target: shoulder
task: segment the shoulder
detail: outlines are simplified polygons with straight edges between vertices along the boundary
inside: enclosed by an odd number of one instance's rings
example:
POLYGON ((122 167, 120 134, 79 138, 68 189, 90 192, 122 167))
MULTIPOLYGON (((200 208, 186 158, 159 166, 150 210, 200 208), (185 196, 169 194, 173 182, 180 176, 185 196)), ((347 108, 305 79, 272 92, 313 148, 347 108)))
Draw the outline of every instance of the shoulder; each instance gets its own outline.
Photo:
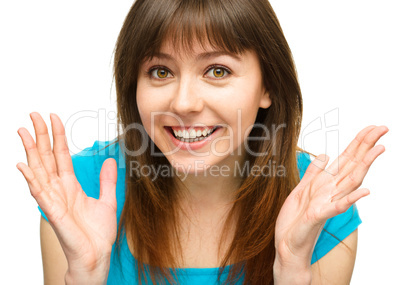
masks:
POLYGON ((117 180, 116 189, 117 211, 116 215, 117 217, 117 221, 119 221, 125 200, 125 178, 126 174, 125 159, 121 145, 122 141, 117 139, 109 141, 95 141, 93 145, 83 150, 76 154, 72 155, 72 161, 76 177, 86 195, 93 198, 98 199, 100 194, 100 185, 99 178, 101 169, 104 161, 109 158, 115 159, 117 164, 117 180))
POLYGON ((296 154, 297 162, 297 166, 299 170, 300 178, 301 180, 307 168, 313 159, 311 157, 307 152, 297 151, 296 154))
POLYGON ((104 161, 108 158, 114 158, 118 165, 118 169, 121 164, 121 158, 119 155, 119 144, 117 140, 109 141, 100 141, 96 140, 91 147, 88 147, 75 154, 71 156, 72 161, 75 175, 78 181, 86 194, 91 197, 95 198, 99 198, 99 179, 100 171, 102 167, 104 161))
POLYGON ((313 264, 311 268, 313 276, 312 284, 350 284, 355 262, 357 249, 358 230, 356 229, 344 239, 336 246, 329 252, 319 260, 313 264), (343 274, 338 274, 341 272, 343 274))
POLYGON ((120 149, 119 145, 119 141, 117 139, 110 141, 102 141, 96 140, 93 145, 82 150, 75 154, 72 154, 71 156, 73 163, 74 168, 84 168, 90 166, 97 165, 101 163, 105 160, 110 157, 117 157, 120 149))
POLYGON ((338 215, 332 218, 328 219, 317 241, 315 246, 311 263, 312 264, 322 258, 340 243, 347 238, 350 234, 354 232, 362 222, 356 205, 354 203, 346 212, 338 215))

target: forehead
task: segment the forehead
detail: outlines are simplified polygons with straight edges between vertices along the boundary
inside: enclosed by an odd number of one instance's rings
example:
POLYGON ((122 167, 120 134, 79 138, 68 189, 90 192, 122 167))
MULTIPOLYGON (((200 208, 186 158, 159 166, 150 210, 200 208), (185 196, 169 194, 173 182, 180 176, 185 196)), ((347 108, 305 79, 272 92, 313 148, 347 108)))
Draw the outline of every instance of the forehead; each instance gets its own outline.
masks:
POLYGON ((210 58, 221 56, 229 56, 238 61, 243 61, 245 55, 250 51, 236 52, 238 53, 229 51, 222 47, 217 47, 213 45, 206 40, 202 42, 195 40, 188 41, 187 43, 183 43, 179 44, 168 38, 164 40, 159 49, 154 50, 145 60, 150 60, 154 57, 164 59, 173 60, 177 59, 179 60, 190 59, 194 59, 197 61, 206 60, 210 58))

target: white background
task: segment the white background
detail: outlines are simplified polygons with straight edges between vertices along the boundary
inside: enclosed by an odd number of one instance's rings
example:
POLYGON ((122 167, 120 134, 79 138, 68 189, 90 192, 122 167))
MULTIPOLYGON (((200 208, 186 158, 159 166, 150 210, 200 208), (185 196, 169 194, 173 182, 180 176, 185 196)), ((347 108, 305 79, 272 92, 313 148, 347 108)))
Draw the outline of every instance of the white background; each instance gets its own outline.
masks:
MULTIPOLYGON (((374 162, 362 186, 370 189, 372 194, 356 203, 363 222, 359 229, 359 246, 352 284, 396 284, 400 278, 402 247, 400 226, 402 193, 400 183, 401 104, 402 57, 400 1, 304 1, 272 0, 271 3, 276 12, 293 53, 304 98, 303 130, 305 139, 298 145, 315 154, 327 153, 332 161, 349 143, 360 130, 369 125, 386 125, 391 131, 379 141, 387 150, 374 162), (329 113, 328 121, 337 125, 326 127, 325 113, 329 113), (312 132, 321 121, 321 130, 312 132)), ((107 140, 115 137, 115 91, 112 79, 113 51, 118 32, 133 1, 39 1, 2 1, 0 5, 0 70, 2 109, 1 115, 3 160, 1 167, 2 194, 0 212, 2 229, 0 239, 2 264, 0 278, 0 284, 43 284, 39 236, 39 212, 22 175, 16 168, 17 162, 26 162, 25 152, 17 132, 18 128, 24 127, 34 134, 29 115, 32 111, 40 112, 50 128, 49 112, 58 114, 66 125, 76 114, 87 115, 69 128, 68 140, 73 152, 92 145, 95 140, 107 140), (99 118, 93 117, 99 111, 99 118)))

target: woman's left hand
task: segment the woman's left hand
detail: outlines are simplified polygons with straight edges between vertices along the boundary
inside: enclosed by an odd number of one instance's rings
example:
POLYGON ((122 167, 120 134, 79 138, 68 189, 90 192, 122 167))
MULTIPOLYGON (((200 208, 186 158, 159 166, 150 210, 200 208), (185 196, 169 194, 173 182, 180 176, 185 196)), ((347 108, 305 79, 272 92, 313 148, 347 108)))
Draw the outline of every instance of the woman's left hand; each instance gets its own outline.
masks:
POLYGON ((275 266, 282 268, 299 268, 309 270, 313 251, 317 240, 324 226, 326 220, 347 211, 356 201, 369 194, 369 190, 365 188, 358 189, 374 160, 385 151, 384 145, 374 145, 389 129, 384 126, 368 126, 359 133, 346 149, 329 167, 325 168, 329 160, 327 155, 321 154, 311 162, 300 182, 287 198, 278 216, 275 229, 275 241, 276 253, 275 266))

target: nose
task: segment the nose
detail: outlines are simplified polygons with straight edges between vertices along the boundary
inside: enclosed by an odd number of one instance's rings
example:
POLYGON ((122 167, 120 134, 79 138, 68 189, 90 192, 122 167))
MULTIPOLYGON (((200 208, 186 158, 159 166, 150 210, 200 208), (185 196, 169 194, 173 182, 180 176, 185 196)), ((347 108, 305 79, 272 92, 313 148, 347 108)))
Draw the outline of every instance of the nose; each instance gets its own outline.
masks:
POLYGON ((203 99, 198 88, 197 90, 197 85, 196 78, 190 78, 190 75, 186 76, 183 76, 180 80, 176 91, 171 101, 170 107, 173 112, 180 116, 187 116, 193 113, 201 112, 204 107, 203 99))

